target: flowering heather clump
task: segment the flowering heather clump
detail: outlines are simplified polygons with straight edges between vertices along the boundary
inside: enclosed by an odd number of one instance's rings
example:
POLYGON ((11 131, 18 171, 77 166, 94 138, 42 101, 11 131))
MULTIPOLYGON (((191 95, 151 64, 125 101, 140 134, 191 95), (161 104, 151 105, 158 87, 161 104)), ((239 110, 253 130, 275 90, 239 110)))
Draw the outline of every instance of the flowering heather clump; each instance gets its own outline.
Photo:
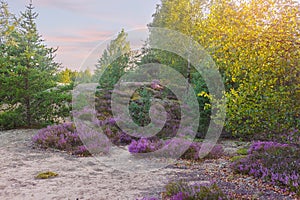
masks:
POLYGON ((106 126, 105 131, 104 129, 104 134, 108 137, 113 144, 118 145, 127 145, 131 143, 134 137, 132 137, 124 132, 119 130, 118 128, 115 128, 111 126, 106 126))
POLYGON ((81 109, 76 110, 76 109, 72 112, 73 116, 79 119, 84 120, 91 121, 96 114, 95 110, 90 108, 86 106, 87 107, 85 107, 81 109))
POLYGON ((221 191, 215 183, 205 184, 197 184, 189 185, 189 184, 182 181, 177 181, 179 182, 172 182, 165 186, 165 198, 163 199, 178 200, 201 199, 214 199, 223 200, 228 199, 226 195, 221 191))
MULTIPOLYGON (((185 139, 181 139, 177 138, 176 139, 168 140, 166 141, 165 145, 168 145, 168 151, 169 155, 167 156, 173 157, 173 155, 178 155, 178 152, 184 153, 181 156, 182 159, 192 160, 196 160, 200 159, 199 154, 199 153, 201 149, 202 143, 198 142, 193 142, 185 139), (189 148, 185 151, 184 151, 187 147, 189 148)), ((224 151, 222 145, 217 144, 215 145, 214 145, 212 149, 205 157, 205 158, 210 159, 216 159, 220 157, 224 154, 224 151)))
POLYGON ((254 177, 263 178, 269 181, 274 184, 278 184, 287 187, 290 191, 295 192, 300 195, 300 156, 299 151, 300 149, 295 146, 273 142, 254 142, 251 146, 248 151, 248 156, 240 159, 233 162, 231 166, 235 172, 253 175, 254 177))
POLYGON ((119 140, 121 144, 130 144, 132 141, 132 137, 129 135, 123 132, 122 132, 120 133, 119 134, 119 140))
POLYGON ((132 141, 128 148, 129 152, 133 154, 142 153, 154 152, 162 147, 162 143, 159 141, 149 139, 145 138, 142 138, 137 141, 136 140, 132 140, 132 141))
POLYGON ((87 126, 86 124, 82 123, 77 125, 77 133, 78 131, 81 141, 85 144, 84 148, 85 146, 89 151, 89 152, 93 154, 97 154, 108 153, 110 149, 110 145, 111 146, 108 138, 103 134, 99 133, 96 129, 92 129, 87 126))
POLYGON ((265 151, 269 149, 273 148, 288 147, 288 144, 283 144, 275 142, 263 142, 257 141, 259 142, 254 142, 250 147, 248 151, 248 154, 250 154, 256 151, 257 152, 261 151, 265 151))
POLYGON ((32 141, 36 144, 43 148, 54 148, 63 150, 71 148, 73 146, 77 146, 82 145, 82 144, 77 133, 75 132, 75 128, 73 124, 71 123, 66 123, 59 125, 49 126, 46 128, 39 130, 37 134, 33 136, 32 141))
POLYGON ((176 194, 169 199, 172 200, 181 200, 189 198, 190 197, 186 194, 182 192, 180 192, 176 194))
MULTIPOLYGON (((102 120, 98 119, 99 118, 93 119, 93 123, 96 125, 101 126, 108 125, 112 126, 116 125, 116 123, 118 119, 116 118, 105 116, 107 117, 103 117, 102 116, 102 120)), ((101 118, 101 117, 97 116, 100 118, 101 118)))
POLYGON ((214 145, 210 152, 209 151, 208 155, 205 156, 205 158, 210 159, 217 159, 224 155, 224 150, 222 146, 223 145, 217 144, 215 145, 214 145))
MULTIPOLYGON (((201 148, 201 143, 195 142, 190 141, 185 139, 175 138, 163 142, 160 140, 153 140, 145 138, 141 138, 139 141, 133 140, 129 146, 129 152, 133 154, 140 153, 145 153, 152 152, 156 151, 160 149, 164 150, 164 154, 161 154, 161 156, 170 157, 175 158, 180 156, 183 159, 194 160, 198 160, 199 158, 199 152, 201 148)), ((220 145, 215 145, 212 149, 210 153, 206 156, 206 158, 213 159, 218 158, 223 155, 224 150, 222 146, 220 145)))
POLYGON ((33 143, 42 148, 53 148, 66 151, 76 155, 87 156, 91 155, 87 148, 84 145, 81 139, 95 141, 94 143, 88 142, 89 149, 94 151, 99 150, 108 151, 106 147, 106 141, 101 142, 101 141, 95 139, 99 138, 97 132, 93 131, 79 132, 75 127, 73 123, 64 123, 59 125, 49 126, 46 128, 40 129, 37 134, 32 137, 33 143))
POLYGON ((77 149, 74 150, 74 154, 77 155, 88 156, 92 155, 90 153, 84 145, 80 145, 82 146, 78 146, 77 149))

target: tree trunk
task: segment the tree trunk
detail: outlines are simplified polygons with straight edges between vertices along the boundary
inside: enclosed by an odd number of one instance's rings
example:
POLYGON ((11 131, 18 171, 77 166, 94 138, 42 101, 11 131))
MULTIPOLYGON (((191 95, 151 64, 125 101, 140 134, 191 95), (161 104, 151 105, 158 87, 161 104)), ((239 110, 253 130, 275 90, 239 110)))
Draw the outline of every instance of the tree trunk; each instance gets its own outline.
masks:
POLYGON ((31 116, 31 110, 30 97, 28 93, 29 87, 28 73, 26 73, 25 76, 25 92, 27 92, 25 98, 26 115, 26 122, 28 127, 31 127, 32 123, 30 122, 32 121, 31 116))

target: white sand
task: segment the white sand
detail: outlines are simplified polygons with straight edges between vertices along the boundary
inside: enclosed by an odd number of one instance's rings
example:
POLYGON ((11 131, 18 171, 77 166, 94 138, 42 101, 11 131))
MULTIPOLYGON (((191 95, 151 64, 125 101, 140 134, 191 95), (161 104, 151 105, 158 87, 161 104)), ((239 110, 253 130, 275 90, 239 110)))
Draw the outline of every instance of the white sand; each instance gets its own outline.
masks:
POLYGON ((29 146, 31 136, 35 134, 37 130, 14 130, 10 131, 4 131, 0 132, 0 199, 5 200, 20 199, 24 200, 31 199, 69 199, 74 200, 78 199, 113 200, 131 200, 152 194, 158 197, 164 186, 168 181, 169 178, 181 170, 177 169, 163 169, 156 172, 151 172, 140 174, 133 172, 122 172, 107 167, 103 164, 92 157, 84 158, 79 158, 60 152, 44 151, 33 149, 29 146), (34 178, 39 172, 53 171, 59 174, 59 176, 51 179, 41 180, 34 178))

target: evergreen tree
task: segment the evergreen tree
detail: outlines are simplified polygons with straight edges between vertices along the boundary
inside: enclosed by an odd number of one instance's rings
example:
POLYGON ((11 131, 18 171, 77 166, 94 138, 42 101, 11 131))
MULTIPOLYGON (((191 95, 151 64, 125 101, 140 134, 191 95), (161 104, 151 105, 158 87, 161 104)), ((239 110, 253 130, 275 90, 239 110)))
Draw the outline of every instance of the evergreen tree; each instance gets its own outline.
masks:
MULTIPOLYGON (((2 107, 8 108, 0 116, 0 126, 7 128, 18 126, 25 126, 29 127, 52 123, 62 117, 68 114, 68 109, 65 105, 65 101, 70 101, 70 95, 60 90, 59 88, 53 89, 56 85, 55 76, 60 65, 54 61, 54 54, 57 49, 48 48, 39 34, 37 28, 35 21, 38 15, 35 11, 31 3, 22 14, 21 12, 21 17, 13 22, 14 27, 7 22, 3 29, 10 31, 10 35, 5 39, 1 49, 1 53, 4 59, 1 63, 1 83, 0 81, 1 91, 0 95, 2 107), (12 119, 16 123, 8 124, 12 119)), ((4 17, 0 19, 6 19, 4 17)))
POLYGON ((0 44, 3 45, 7 42, 14 30, 15 30, 16 22, 17 21, 15 17, 9 10, 8 5, 6 2, 2 1, 0 3, 0 44))
POLYGON ((76 77, 76 83, 91 83, 93 80, 93 76, 89 68, 88 68, 83 71, 77 72, 75 79, 76 77))
POLYGON ((113 88, 114 84, 116 84, 121 76, 125 73, 125 70, 129 67, 130 53, 130 44, 127 40, 127 35, 123 29, 122 30, 118 35, 117 38, 111 41, 110 43, 104 51, 101 57, 98 62, 95 77, 98 78, 101 88, 109 89, 113 88), (102 73, 101 77, 98 76, 102 73))
POLYGON ((17 122, 20 114, 17 112, 18 108, 18 102, 17 97, 18 93, 14 89, 14 85, 18 84, 21 80, 19 76, 15 74, 15 66, 14 62, 16 57, 12 55, 16 52, 17 45, 16 38, 18 36, 17 29, 18 21, 14 15, 9 11, 7 2, 1 1, 0 8, 0 89, 0 129, 2 126, 9 127, 13 127, 21 123, 17 122))
POLYGON ((54 78, 54 74, 59 66, 58 64, 53 61, 53 53, 55 53, 55 50, 51 48, 47 48, 43 42, 44 42, 38 32, 35 21, 38 15, 35 11, 34 13, 32 3, 27 8, 22 14, 20 26, 21 31, 21 35, 19 43, 20 56, 21 60, 19 62, 22 68, 24 69, 22 73, 23 81, 23 88, 24 88, 21 92, 22 99, 21 100, 25 107, 26 111, 26 125, 31 126, 33 122, 33 119, 39 116, 34 116, 36 108, 35 104, 40 104, 39 100, 35 99, 35 97, 37 94, 55 86, 54 78))

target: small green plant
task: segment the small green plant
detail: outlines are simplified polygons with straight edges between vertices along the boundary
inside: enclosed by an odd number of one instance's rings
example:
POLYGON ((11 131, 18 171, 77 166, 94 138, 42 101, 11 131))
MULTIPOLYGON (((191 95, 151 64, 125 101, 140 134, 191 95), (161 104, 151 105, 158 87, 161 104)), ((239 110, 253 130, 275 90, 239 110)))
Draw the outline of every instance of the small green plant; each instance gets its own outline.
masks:
POLYGON ((181 180, 177 182, 172 182, 168 183, 165 187, 165 195, 169 197, 173 196, 173 195, 177 194, 185 187, 187 187, 186 183, 185 183, 181 180))
POLYGON ((205 140, 200 138, 196 138, 192 141, 201 143, 205 140))
POLYGON ((230 159, 231 162, 234 162, 246 157, 246 155, 237 155, 239 156, 234 156, 231 158, 230 159))
POLYGON ((49 172, 44 172, 40 173, 35 177, 38 179, 46 179, 53 178, 58 176, 58 174, 54 172, 48 171, 49 172))
POLYGON ((237 152, 238 155, 248 155, 248 149, 246 148, 240 148, 242 149, 238 149, 237 152))

